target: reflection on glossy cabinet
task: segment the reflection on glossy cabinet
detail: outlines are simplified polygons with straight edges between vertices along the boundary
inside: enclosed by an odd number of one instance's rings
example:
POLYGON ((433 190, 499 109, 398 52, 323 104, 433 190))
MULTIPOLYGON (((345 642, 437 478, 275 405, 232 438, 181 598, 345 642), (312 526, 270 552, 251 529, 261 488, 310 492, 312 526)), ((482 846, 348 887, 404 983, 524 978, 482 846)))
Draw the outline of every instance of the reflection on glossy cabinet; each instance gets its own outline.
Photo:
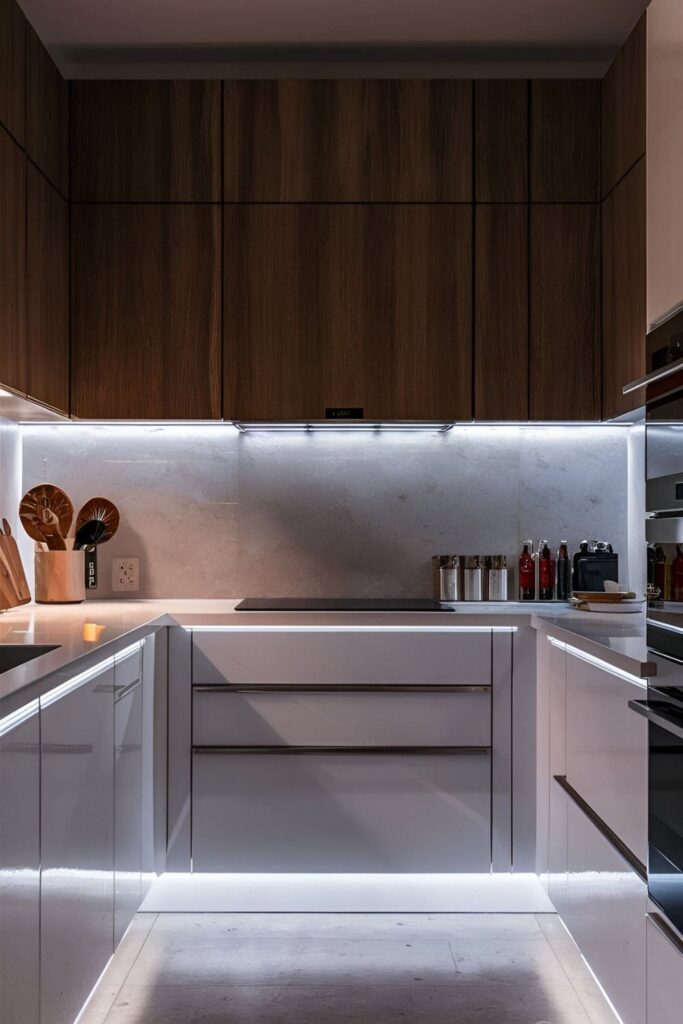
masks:
POLYGON ((224 197, 226 202, 469 202, 472 197, 472 82, 463 80, 314 80, 225 81, 224 85, 224 197))
POLYGON ((531 381, 530 420, 589 420, 599 418, 600 394, 600 208, 598 204, 536 204, 531 207, 530 374, 531 381))
POLYGON ((0 0, 0 125, 4 125, 22 146, 24 142, 25 126, 25 68, 26 20, 16 0, 0 0))
POLYGON ((103 205, 79 204, 72 206, 72 411, 77 417, 127 419, 216 419, 220 417, 220 316, 221 208, 209 205, 103 205))
POLYGON ((221 84, 217 81, 89 81, 71 82, 71 198, 77 201, 106 202, 199 202, 220 201, 221 161, 221 84))
POLYGON ((636 165, 611 192, 602 205, 603 324, 602 343, 603 395, 603 418, 608 419, 637 408, 642 401, 642 391, 623 396, 622 387, 646 373, 646 355, 645 336, 647 328, 646 307, 646 197, 645 161, 642 157, 636 165))
POLYGON ((27 154, 64 197, 68 197, 69 175, 69 84, 62 77, 44 46, 31 26, 27 26, 27 41, 26 148, 27 154))
POLYGON ((115 782, 114 799, 114 944, 118 944, 141 903, 142 832, 142 682, 140 679, 114 704, 114 778, 115 782))
POLYGON ((28 164, 27 171, 27 352, 28 371, 27 390, 28 396, 66 413, 69 409, 69 325, 68 302, 69 272, 69 224, 68 203, 34 166, 28 164))
POLYGON ((26 245, 25 231, 26 207, 26 157, 0 125, 0 340, 0 384, 22 393, 26 392, 26 267, 25 263, 26 245))
POLYGON ((568 804, 568 877, 567 900, 564 921, 581 951, 596 975, 624 1024, 642 1024, 645 1019, 646 989, 646 953, 645 930, 648 887, 570 798, 568 804))
POLYGON ((24 708, 24 714, 15 716, 17 724, 4 726, 0 734, 0 1020, 4 1023, 39 1024, 40 853, 40 737, 38 703, 34 702, 24 708))
POLYGON ((246 420, 324 419, 326 407, 361 407, 368 419, 468 419, 471 415, 471 273, 472 211, 469 205, 242 205, 225 207, 224 370, 224 414, 246 420))
POLYGON ((41 699, 41 848, 42 870, 41 917, 41 1024, 62 1024, 75 1018, 113 951, 114 909, 113 863, 114 777, 114 719, 113 696, 114 676, 112 665, 83 679, 71 690, 53 700, 50 694, 41 699))

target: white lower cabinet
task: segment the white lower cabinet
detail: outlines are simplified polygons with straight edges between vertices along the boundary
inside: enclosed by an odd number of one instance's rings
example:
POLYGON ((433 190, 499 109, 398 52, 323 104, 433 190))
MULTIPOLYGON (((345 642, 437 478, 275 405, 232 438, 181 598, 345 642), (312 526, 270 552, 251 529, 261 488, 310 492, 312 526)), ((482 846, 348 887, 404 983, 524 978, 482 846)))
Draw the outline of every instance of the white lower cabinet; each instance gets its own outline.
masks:
POLYGON ((491 807, 490 752, 474 753, 421 752, 394 754, 357 749, 347 753, 196 751, 193 758, 192 864, 195 872, 486 872, 491 866, 491 807))
POLYGON ((624 1024, 643 1024, 645 1017, 646 979, 646 929, 647 885, 570 797, 567 801, 567 887, 565 908, 562 916, 570 932, 601 984, 624 1024))
POLYGON ((39 1018, 40 844, 40 740, 38 702, 34 702, 20 713, 0 718, 0 1022, 8 1024, 38 1024, 39 1018))
POLYGON ((662 918, 660 914, 652 913, 647 917, 647 1024, 680 1024, 683 1019, 683 940, 662 918))
POLYGON ((114 904, 113 822, 114 818, 114 670, 112 661, 103 669, 85 675, 41 698, 41 848, 42 870, 41 907, 41 1024, 72 1024, 113 952, 114 904))
POLYGON ((142 683, 139 679, 116 701, 114 707, 115 751, 114 775, 115 781, 114 806, 114 869, 115 881, 114 942, 118 944, 141 903, 142 844, 142 683))

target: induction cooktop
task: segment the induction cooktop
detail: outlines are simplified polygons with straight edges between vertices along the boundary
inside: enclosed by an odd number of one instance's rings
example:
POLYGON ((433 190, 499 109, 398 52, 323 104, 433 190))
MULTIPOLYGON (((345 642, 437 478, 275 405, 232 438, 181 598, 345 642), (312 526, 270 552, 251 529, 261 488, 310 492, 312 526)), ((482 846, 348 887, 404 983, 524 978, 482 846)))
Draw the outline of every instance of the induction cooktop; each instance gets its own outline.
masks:
POLYGON ((449 606, 441 604, 438 600, 427 598, 364 598, 358 599, 338 598, 247 598, 236 606, 236 611, 253 611, 272 612, 276 611, 299 612, 313 611, 320 612, 342 611, 347 612, 435 612, 450 611, 449 606))

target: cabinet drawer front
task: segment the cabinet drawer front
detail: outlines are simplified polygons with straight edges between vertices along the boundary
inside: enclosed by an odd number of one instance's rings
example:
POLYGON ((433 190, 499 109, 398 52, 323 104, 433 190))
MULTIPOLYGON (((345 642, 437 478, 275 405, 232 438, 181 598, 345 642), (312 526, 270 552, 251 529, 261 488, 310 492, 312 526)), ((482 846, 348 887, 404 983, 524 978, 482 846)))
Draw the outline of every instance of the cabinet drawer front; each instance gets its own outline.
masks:
POLYGON ((256 745, 316 746, 412 745, 425 746, 489 746, 491 731, 490 695, 488 691, 443 693, 339 693, 303 692, 232 693, 195 688, 193 699, 193 741, 194 745, 225 746, 256 745))
POLYGON ((683 941, 660 914, 648 914, 646 931, 647 937, 647 1024, 680 1024, 683 1001, 683 941))
POLYGON ((630 699, 642 700, 645 693, 643 686, 623 675, 613 673, 568 651, 566 674, 567 727, 566 746, 566 774, 568 782, 617 835, 641 862, 647 863, 647 721, 627 707, 630 699))
POLYGON ((490 761, 488 754, 375 754, 357 752, 345 753, 193 754, 193 871, 232 872, 426 872, 489 871, 491 862, 490 761))
POLYGON ((138 643, 116 655, 114 671, 116 696, 120 696, 122 690, 140 680, 142 668, 142 645, 138 643))
POLYGON ((295 629, 290 632, 245 629, 241 631, 193 631, 193 683, 207 685, 216 684, 253 685, 263 683, 293 685, 340 684, 398 685, 403 684, 491 684, 491 631, 454 632, 404 631, 309 631, 295 629))
POLYGON ((647 903, 647 886, 577 805, 570 798, 567 802, 567 849, 568 880, 564 920, 573 937, 625 1024, 641 1024, 645 1018, 645 918, 647 903))

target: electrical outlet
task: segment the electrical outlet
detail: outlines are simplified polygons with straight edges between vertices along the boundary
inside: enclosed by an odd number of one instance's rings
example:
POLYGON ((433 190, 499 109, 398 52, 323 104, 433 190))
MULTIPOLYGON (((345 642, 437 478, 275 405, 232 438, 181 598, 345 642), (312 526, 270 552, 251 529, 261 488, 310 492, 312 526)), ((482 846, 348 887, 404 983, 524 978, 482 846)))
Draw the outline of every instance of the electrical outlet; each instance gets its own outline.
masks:
POLYGON ((139 591, 139 558, 135 557, 113 559, 112 567, 112 590, 116 592, 135 592, 139 591))

